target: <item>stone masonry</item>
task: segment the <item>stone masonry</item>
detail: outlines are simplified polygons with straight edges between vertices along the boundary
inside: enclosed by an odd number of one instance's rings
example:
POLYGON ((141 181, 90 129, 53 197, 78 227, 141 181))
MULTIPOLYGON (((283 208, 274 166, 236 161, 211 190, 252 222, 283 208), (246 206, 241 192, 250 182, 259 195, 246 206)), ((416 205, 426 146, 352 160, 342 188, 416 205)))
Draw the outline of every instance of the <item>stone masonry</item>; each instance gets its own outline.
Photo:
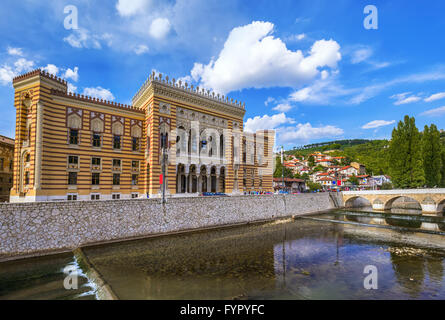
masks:
POLYGON ((145 199, 98 201, 74 201, 9 204, 0 204, 0 260, 25 255, 30 256, 62 251, 68 251, 85 245, 137 238, 173 232, 244 223, 310 213, 331 209, 341 200, 341 195, 317 194, 246 196, 220 197, 170 198, 164 208, 158 199, 145 199), (337 196, 337 201, 332 201, 332 196, 337 196))

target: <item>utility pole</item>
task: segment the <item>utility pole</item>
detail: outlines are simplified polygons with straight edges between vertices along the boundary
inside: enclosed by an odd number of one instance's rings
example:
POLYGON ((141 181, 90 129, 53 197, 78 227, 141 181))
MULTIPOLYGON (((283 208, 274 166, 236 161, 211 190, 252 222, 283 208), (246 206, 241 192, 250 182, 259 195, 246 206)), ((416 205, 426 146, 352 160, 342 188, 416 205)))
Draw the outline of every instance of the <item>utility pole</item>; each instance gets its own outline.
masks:
POLYGON ((284 179, 284 153, 283 146, 281 146, 281 155, 282 171, 282 182, 283 192, 285 188, 284 179))

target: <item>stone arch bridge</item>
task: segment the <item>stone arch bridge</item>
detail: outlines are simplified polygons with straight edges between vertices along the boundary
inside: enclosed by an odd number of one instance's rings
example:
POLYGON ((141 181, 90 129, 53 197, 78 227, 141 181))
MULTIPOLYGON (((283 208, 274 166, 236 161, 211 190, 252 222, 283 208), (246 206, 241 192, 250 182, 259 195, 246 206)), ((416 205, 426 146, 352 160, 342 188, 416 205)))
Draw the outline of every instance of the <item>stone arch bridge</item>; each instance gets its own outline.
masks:
POLYGON ((445 205, 445 189, 437 188, 433 189, 416 189, 394 190, 381 190, 359 191, 346 191, 342 193, 345 207, 353 207, 357 205, 357 200, 362 199, 369 201, 372 206, 373 210, 383 211, 391 209, 394 202, 401 197, 405 197, 417 201, 422 208, 422 212, 426 214, 439 214, 443 213, 445 205))

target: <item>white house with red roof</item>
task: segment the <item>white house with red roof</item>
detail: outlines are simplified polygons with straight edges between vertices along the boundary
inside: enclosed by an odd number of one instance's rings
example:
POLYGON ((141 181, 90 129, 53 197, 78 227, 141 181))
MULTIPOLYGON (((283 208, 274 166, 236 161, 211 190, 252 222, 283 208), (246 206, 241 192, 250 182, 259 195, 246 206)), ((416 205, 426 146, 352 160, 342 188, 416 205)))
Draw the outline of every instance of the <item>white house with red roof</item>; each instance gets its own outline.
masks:
POLYGON ((344 176, 350 177, 351 176, 356 175, 356 177, 359 173, 357 169, 349 165, 344 167, 339 170, 338 169, 338 173, 344 176))

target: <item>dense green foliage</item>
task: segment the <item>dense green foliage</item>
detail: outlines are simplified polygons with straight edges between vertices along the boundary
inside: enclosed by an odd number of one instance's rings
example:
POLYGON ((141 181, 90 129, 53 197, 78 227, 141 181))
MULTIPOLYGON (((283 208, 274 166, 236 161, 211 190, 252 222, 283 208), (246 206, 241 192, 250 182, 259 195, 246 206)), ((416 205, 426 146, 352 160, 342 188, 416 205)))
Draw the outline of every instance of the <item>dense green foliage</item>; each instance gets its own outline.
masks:
POLYGON ((293 172, 290 168, 283 167, 282 163, 281 164, 281 159, 282 158, 278 157, 276 159, 275 171, 274 169, 273 177, 276 178, 282 177, 283 168, 284 168, 284 177, 288 178, 292 178, 294 177, 293 172))
MULTIPOLYGON (((365 140, 361 139, 332 141, 307 145, 301 148, 286 151, 287 155, 291 154, 298 157, 302 156, 307 158, 311 167, 315 169, 312 172, 322 169, 315 167, 314 157, 306 157, 315 152, 327 152, 332 156, 341 156, 346 157, 339 163, 332 164, 347 165, 354 161, 365 165, 367 174, 374 175, 390 175, 394 184, 387 184, 383 188, 413 188, 426 186, 431 187, 438 186, 445 187, 445 132, 440 132, 434 124, 425 127, 422 133, 416 127, 414 118, 405 116, 404 120, 399 122, 397 126, 393 131, 391 141, 385 140, 365 140)), ((281 178, 281 168, 278 174, 281 178)))
POLYGON ((414 117, 405 116, 403 122, 399 121, 397 127, 393 129, 392 135, 392 139, 390 143, 388 156, 390 174, 393 183, 396 188, 414 188, 423 186, 425 182, 425 176, 423 168, 422 154, 421 135, 416 126, 414 117))
POLYGON ((312 182, 313 181, 307 181, 307 187, 311 190, 309 191, 313 191, 322 190, 323 188, 321 184, 312 182))
POLYGON ((442 146, 440 140, 440 133, 435 125, 431 123, 431 127, 425 126, 422 136, 422 144, 423 166, 425 177, 425 184, 427 187, 431 187, 440 186, 442 179, 442 146))

